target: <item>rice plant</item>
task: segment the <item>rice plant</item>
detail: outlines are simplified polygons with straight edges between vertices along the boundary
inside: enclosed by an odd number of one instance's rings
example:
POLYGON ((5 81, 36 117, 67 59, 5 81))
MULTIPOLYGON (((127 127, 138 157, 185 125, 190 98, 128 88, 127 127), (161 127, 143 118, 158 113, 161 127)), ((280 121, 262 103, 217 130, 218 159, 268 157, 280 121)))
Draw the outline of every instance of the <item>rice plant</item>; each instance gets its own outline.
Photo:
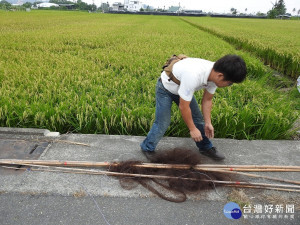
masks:
POLYGON ((197 18, 191 17, 189 18, 183 18, 185 21, 211 33, 233 44, 238 48, 241 48, 252 52, 259 57, 263 59, 266 64, 281 72, 294 78, 298 77, 300 73, 300 36, 299 21, 273 20, 251 19, 223 18, 203 18, 205 17, 197 18))
MULTIPOLYGON (((29 12, 0 12, 0 85, 0 126, 45 128, 63 133, 68 131, 84 133, 146 135, 150 128, 154 119, 155 107, 155 84, 160 74, 162 65, 169 56, 182 53, 192 57, 201 57, 213 61, 226 54, 239 54, 246 60, 250 77, 243 85, 234 85, 227 89, 218 89, 215 97, 212 118, 217 137, 226 137, 242 139, 277 139, 288 138, 290 127, 299 115, 294 105, 297 100, 296 96, 289 97, 273 88, 267 86, 263 78, 267 76, 268 70, 260 60, 247 53, 237 50, 227 42, 206 32, 191 26, 178 17, 125 15, 93 14, 78 12, 33 11, 29 12)), ((174 106, 172 121, 166 135, 187 137, 189 134, 178 109, 174 106)), ((201 102, 201 93, 197 93, 196 98, 201 102)))

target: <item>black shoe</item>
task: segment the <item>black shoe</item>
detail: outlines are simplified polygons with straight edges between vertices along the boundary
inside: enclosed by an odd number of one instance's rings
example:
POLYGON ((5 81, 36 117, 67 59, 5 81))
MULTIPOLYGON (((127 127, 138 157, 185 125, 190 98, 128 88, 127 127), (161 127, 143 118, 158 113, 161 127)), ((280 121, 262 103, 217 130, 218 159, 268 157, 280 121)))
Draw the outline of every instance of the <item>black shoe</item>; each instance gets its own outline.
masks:
POLYGON ((213 147, 208 150, 203 150, 199 149, 200 153, 215 160, 224 160, 225 158, 225 157, 222 153, 218 152, 216 148, 214 147, 213 147))
POLYGON ((153 158, 155 154, 155 151, 147 151, 141 150, 144 155, 145 155, 147 159, 151 161, 153 158))

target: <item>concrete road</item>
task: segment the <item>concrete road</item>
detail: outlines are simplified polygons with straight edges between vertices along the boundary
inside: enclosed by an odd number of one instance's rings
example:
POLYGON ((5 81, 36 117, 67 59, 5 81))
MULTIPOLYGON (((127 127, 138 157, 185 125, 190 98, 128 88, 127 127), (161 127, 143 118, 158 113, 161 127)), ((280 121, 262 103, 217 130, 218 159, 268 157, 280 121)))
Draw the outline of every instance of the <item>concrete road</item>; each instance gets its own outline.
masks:
MULTIPOLYGON (((1 224, 300 224, 299 209, 299 192, 286 192, 270 190, 236 189, 225 187, 219 187, 215 190, 204 191, 200 194, 189 195, 187 201, 182 203, 173 203, 161 199, 141 186, 131 190, 126 190, 121 187, 118 180, 109 176, 77 174, 26 170, 25 172, 1 168, 0 173, 0 218, 1 224), (247 213, 247 209, 241 206, 242 218, 235 220, 226 218, 223 212, 225 204, 234 200, 244 202, 251 205, 252 211, 247 213), (262 208, 260 213, 254 213, 253 209, 260 205, 262 208)), ((145 156, 140 152, 139 143, 145 138, 134 136, 95 135, 70 134, 55 137, 46 130, 30 129, 14 129, 0 128, 0 155, 6 155, 11 149, 21 151, 28 157, 36 151, 42 151, 41 155, 35 157, 41 160, 55 160, 102 161, 120 161, 132 159, 146 161, 145 156)), ((214 139, 213 144, 228 157, 222 162, 215 162, 203 156, 203 163, 220 164, 289 165, 299 165, 300 160, 300 141, 253 141, 222 139, 214 139)), ((164 139, 158 144, 157 152, 177 147, 188 148, 197 152, 196 146, 190 138, 177 138, 169 137, 164 139)), ((300 181, 300 172, 280 173, 269 173, 263 175, 300 181)), ((262 179, 251 179, 252 182, 275 183, 262 179)))

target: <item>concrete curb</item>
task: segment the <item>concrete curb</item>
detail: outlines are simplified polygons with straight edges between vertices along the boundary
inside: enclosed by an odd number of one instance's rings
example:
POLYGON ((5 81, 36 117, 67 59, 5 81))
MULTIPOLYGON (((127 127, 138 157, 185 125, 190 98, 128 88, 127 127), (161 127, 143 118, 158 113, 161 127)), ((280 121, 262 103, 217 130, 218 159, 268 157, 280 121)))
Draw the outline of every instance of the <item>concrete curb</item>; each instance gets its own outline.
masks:
POLYGON ((51 132, 47 129, 28 128, 18 128, 4 127, 0 127, 0 134, 6 134, 23 135, 34 135, 39 136, 56 137, 60 135, 60 133, 58 132, 51 132))

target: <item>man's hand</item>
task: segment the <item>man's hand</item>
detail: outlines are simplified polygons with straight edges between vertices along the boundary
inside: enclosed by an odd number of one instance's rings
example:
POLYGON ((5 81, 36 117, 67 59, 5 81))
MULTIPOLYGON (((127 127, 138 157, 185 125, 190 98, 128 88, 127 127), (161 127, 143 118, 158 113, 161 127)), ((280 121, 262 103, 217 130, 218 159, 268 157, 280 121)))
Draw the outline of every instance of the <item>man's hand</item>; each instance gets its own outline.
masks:
POLYGON ((204 130, 205 132, 205 136, 208 138, 214 138, 214 129, 212 125, 213 124, 205 124, 204 130))
POLYGON ((192 138, 195 142, 199 142, 203 139, 200 131, 196 128, 192 130, 190 130, 190 134, 192 138))
POLYGON ((191 138, 195 141, 198 142, 202 140, 203 139, 201 133, 197 128, 194 123, 192 117, 192 115, 190 107, 190 101, 186 101, 180 97, 179 108, 181 112, 183 119, 185 122, 190 131, 191 138))
POLYGON ((213 94, 211 94, 206 90, 205 89, 204 94, 202 100, 202 109, 205 125, 204 127, 205 135, 208 138, 213 138, 214 136, 214 129, 211 122, 211 114, 212 104, 213 94))

